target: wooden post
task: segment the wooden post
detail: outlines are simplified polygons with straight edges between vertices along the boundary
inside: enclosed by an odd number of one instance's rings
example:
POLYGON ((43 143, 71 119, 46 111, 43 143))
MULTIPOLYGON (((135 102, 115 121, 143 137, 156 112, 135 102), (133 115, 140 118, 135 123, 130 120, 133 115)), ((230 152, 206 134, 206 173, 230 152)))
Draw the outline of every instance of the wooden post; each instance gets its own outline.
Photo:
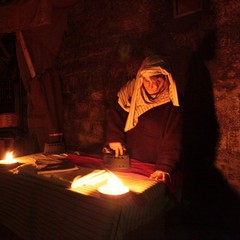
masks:
POLYGON ((18 40, 19 41, 22 48, 23 52, 27 65, 28 68, 31 76, 33 79, 36 75, 36 73, 34 68, 32 62, 30 55, 26 46, 25 40, 21 31, 17 31, 16 34, 16 36, 18 40))

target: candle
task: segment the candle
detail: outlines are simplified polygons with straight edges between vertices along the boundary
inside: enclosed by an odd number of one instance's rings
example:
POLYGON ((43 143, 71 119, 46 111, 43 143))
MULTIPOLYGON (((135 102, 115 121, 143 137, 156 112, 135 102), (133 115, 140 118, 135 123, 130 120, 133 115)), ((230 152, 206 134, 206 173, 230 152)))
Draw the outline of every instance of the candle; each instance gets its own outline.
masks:
POLYGON ((126 193, 129 192, 129 188, 126 186, 124 186, 120 179, 112 173, 108 175, 109 176, 107 184, 104 185, 98 188, 98 190, 100 193, 109 195, 118 196, 126 193))
POLYGON ((13 158, 13 152, 7 152, 6 154, 6 158, 2 160, 0 160, 0 164, 7 165, 14 164, 18 162, 17 160, 13 158))

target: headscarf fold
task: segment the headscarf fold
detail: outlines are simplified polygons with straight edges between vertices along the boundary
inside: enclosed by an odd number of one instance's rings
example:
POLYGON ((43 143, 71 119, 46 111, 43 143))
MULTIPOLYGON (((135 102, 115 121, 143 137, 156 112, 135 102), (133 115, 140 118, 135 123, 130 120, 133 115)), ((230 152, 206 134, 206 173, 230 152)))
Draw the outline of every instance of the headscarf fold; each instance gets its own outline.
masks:
POLYGON ((169 66, 166 61, 162 60, 160 56, 155 55, 146 58, 143 62, 137 73, 136 78, 128 82, 122 87, 118 93, 118 102, 123 109, 129 113, 126 122, 124 130, 126 132, 130 130, 136 126, 138 122, 138 117, 147 111, 155 107, 166 103, 172 101, 174 106, 179 106, 178 96, 175 82, 172 77, 169 66), (142 90, 143 78, 149 79, 153 76, 159 75, 160 74, 165 75, 169 81, 169 89, 167 89, 158 95, 156 99, 147 101, 148 95, 142 90))

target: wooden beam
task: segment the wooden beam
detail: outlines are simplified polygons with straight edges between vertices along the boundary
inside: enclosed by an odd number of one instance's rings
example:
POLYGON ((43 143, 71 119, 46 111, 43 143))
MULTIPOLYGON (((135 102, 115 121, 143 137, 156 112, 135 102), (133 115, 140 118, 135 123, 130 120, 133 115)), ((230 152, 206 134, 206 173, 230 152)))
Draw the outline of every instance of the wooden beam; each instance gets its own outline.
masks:
POLYGON ((21 31, 17 31, 16 34, 17 40, 19 41, 22 48, 23 52, 27 65, 28 68, 31 76, 33 78, 35 78, 36 74, 29 52, 26 46, 25 40, 21 31))

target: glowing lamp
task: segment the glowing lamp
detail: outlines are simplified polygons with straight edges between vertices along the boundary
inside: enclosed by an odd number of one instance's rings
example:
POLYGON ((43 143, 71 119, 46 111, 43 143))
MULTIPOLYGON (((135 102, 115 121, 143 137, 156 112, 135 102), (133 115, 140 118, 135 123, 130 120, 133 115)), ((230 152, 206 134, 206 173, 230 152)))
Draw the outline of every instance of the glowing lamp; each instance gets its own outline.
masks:
POLYGON ((13 152, 7 152, 6 155, 5 159, 1 160, 0 159, 0 164, 3 165, 9 165, 18 163, 18 160, 14 159, 13 156, 13 152))
POLYGON ((103 185, 98 188, 98 191, 105 196, 121 196, 129 192, 129 188, 127 186, 123 185, 122 181, 115 175, 114 174, 110 172, 109 175, 108 179, 107 184, 103 185))

